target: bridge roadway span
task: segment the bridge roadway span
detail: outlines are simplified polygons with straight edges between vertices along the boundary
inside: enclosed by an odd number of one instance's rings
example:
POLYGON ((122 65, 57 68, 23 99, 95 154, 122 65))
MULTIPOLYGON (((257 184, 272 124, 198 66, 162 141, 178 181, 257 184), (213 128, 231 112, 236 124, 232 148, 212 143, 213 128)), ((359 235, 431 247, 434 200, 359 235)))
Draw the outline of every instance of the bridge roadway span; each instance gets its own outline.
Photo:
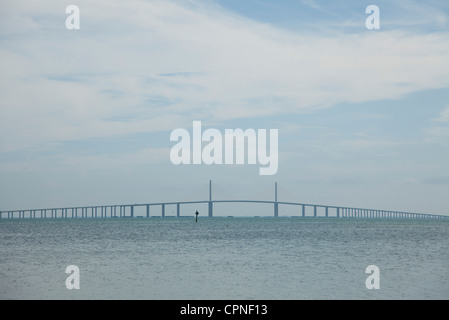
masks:
POLYGON ((208 216, 213 218, 213 209, 214 203, 250 203, 269 204, 273 205, 273 217, 279 217, 279 205, 300 206, 298 217, 355 218, 397 218, 430 219, 449 219, 449 216, 424 213, 417 213, 386 210, 347 207, 302 203, 278 201, 258 200, 206 200, 202 201, 162 202, 156 203, 116 205, 57 208, 14 210, 0 211, 0 219, 25 218, 113 218, 131 218, 135 217, 134 210, 137 207, 146 207, 146 217, 150 218, 150 207, 161 206, 160 217, 165 217, 166 206, 172 205, 176 205, 176 216, 180 217, 181 209, 181 205, 204 204, 208 204, 208 216), (308 207, 313 209, 312 213, 305 211, 308 207), (324 212, 317 213, 319 208, 324 208, 324 212))
POLYGON ((277 188, 277 183, 275 183, 274 196, 274 201, 264 200, 212 200, 212 182, 210 179, 209 184, 209 200, 197 201, 165 202, 141 204, 112 205, 102 206, 89 206, 39 209, 13 210, 0 211, 0 219, 5 218, 9 219, 16 218, 108 218, 131 218, 135 217, 134 210, 137 207, 146 207, 146 217, 150 218, 150 207, 161 206, 161 217, 165 217, 166 206, 171 205, 176 205, 176 216, 180 217, 181 209, 181 205, 204 204, 208 204, 208 216, 213 218, 213 211, 214 203, 250 203, 269 204, 273 205, 273 214, 275 218, 279 216, 279 205, 301 206, 298 217, 316 217, 357 218, 401 218, 424 219, 449 219, 449 216, 424 213, 417 213, 385 210, 335 206, 278 201, 277 188), (318 208, 324 208, 324 213, 318 214, 318 208), (313 209, 312 213, 305 211, 308 207, 313 209))

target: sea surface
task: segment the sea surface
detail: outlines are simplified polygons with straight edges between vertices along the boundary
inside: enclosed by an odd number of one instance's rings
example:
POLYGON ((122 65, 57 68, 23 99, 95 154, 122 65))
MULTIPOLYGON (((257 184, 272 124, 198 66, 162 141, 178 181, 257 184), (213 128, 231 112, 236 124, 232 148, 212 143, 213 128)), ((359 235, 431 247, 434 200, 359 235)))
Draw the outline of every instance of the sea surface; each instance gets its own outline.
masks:
POLYGON ((200 217, 197 224, 193 216, 177 218, 89 219, 0 219, 0 299, 218 299, 402 299, 449 299, 449 220, 412 220, 264 217, 256 218, 200 217), (66 279, 71 275, 65 272, 68 265, 78 266, 80 273, 80 289, 66 289, 66 279), (367 289, 365 281, 371 275, 365 271, 370 264, 379 267, 379 289, 367 289))

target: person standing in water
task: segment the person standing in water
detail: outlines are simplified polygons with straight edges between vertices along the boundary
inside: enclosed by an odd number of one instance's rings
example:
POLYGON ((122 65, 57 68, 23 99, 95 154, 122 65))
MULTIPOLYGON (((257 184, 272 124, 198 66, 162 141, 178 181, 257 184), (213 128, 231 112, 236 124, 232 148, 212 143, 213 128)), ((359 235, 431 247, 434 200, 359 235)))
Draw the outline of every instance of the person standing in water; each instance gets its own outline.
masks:
POLYGON ((198 222, 198 218, 199 212, 197 211, 195 212, 196 218, 196 224, 198 222))

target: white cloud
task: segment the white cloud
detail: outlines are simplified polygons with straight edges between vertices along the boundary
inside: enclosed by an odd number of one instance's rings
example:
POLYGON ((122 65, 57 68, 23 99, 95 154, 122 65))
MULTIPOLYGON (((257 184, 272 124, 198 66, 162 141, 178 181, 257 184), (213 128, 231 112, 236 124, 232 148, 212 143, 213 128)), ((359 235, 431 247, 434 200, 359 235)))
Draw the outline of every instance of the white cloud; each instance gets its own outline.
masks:
MULTIPOLYGON (((447 127, 433 127, 429 129, 428 128, 427 133, 428 135, 434 138, 442 137, 446 139, 449 135, 449 128, 447 127)), ((445 140, 446 142, 448 141, 446 140, 445 140)), ((431 141, 433 141, 432 139, 431 141)))
POLYGON ((445 122, 449 122, 449 106, 447 107, 443 110, 438 118, 433 119, 434 121, 445 122))
POLYGON ((9 172, 19 172, 23 171, 30 172, 58 172, 72 170, 82 172, 87 169, 90 171, 95 171, 114 172, 118 167, 122 170, 141 168, 147 168, 157 165, 166 164, 169 157, 170 151, 168 148, 147 148, 136 151, 123 153, 94 154, 90 155, 81 154, 67 153, 50 154, 33 159, 29 159, 18 161, 0 161, 0 173, 9 172))
POLYGON ((400 25, 425 25, 425 24, 429 25, 434 24, 439 27, 443 28, 447 26, 448 19, 447 12, 448 7, 446 1, 442 1, 431 4, 420 1, 396 1, 395 4, 402 13, 402 17, 397 21, 392 20, 390 23, 400 25))
POLYGON ((394 99, 415 91, 449 86, 449 33, 411 34, 400 32, 337 34, 327 37, 282 30, 233 15, 216 7, 165 1, 112 1, 80 2, 81 16, 81 31, 65 30, 65 10, 58 1, 50 1, 38 6, 27 2, 15 1, 5 6, 8 18, 2 22, 3 35, 13 31, 14 39, 1 40, 0 49, 0 151, 7 151, 39 145, 50 141, 77 140, 95 137, 110 137, 138 132, 168 130, 189 125, 193 119, 220 121, 228 119, 300 112, 309 109, 328 107, 340 102, 361 102, 382 99, 394 99), (170 73, 185 73, 175 76, 161 76, 170 73))
POLYGON ((317 10, 324 11, 325 11, 322 6, 318 5, 315 1, 311 0, 301 0, 301 2, 305 5, 317 10))

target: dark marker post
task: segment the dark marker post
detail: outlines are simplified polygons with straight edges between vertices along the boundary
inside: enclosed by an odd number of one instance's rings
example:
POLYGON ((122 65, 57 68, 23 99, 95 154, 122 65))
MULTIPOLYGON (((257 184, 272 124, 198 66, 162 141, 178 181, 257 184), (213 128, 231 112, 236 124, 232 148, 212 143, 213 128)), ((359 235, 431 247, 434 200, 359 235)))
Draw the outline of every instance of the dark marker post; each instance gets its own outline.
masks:
POLYGON ((196 218, 196 224, 198 222, 198 218, 199 212, 197 211, 195 212, 196 218))

